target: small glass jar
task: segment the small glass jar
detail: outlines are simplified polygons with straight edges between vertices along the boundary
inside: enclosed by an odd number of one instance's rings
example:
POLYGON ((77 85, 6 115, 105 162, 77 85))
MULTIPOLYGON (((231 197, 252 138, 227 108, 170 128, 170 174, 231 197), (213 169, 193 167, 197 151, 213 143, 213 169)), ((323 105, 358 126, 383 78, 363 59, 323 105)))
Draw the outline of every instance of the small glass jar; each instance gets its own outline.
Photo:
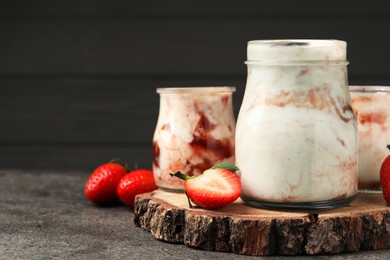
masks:
POLYGON ((171 177, 170 173, 181 171, 191 176, 196 176, 202 174, 204 170, 209 168, 216 164, 224 162, 235 163, 235 146, 234 142, 235 130, 235 120, 233 111, 232 94, 236 89, 233 87, 185 87, 183 88, 158 88, 156 92, 160 94, 160 104, 158 120, 153 139, 153 149, 154 153, 153 170, 157 186, 162 189, 181 192, 184 190, 183 181, 178 178, 171 177))
POLYGON ((249 41, 248 46, 248 77, 244 97, 237 121, 236 136, 236 164, 240 170, 240 175, 242 186, 242 198, 245 202, 255 206, 273 209, 326 209, 345 205, 355 198, 358 186, 357 167, 357 126, 348 89, 346 46, 345 41, 329 40, 267 40, 265 41, 249 41))
POLYGON ((358 163, 359 189, 369 191, 381 191, 380 176, 380 168, 384 159, 389 153, 386 145, 390 144, 390 86, 349 86, 352 100, 352 105, 357 117, 358 123, 359 144, 358 163))

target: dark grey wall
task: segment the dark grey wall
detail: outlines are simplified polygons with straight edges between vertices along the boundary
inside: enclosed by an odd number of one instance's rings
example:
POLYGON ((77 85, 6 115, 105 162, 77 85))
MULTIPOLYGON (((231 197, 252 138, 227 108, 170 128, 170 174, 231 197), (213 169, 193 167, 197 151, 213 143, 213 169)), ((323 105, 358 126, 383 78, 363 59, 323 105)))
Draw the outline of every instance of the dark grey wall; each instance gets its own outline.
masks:
POLYGON ((0 168, 48 169, 53 170, 92 170, 96 165, 118 156, 131 164, 137 163, 142 167, 150 167, 152 159, 151 143, 158 112, 159 99, 154 90, 158 87, 181 86, 232 85, 238 87, 234 96, 235 112, 239 109, 245 86, 246 72, 246 45, 249 40, 293 38, 336 39, 344 40, 348 42, 349 78, 351 84, 390 84, 390 10, 383 5, 387 1, 293 1, 289 0, 225 1, 149 1, 104 1, 100 0, 78 1, 11 1, 1 0, 0 5, 0 168))

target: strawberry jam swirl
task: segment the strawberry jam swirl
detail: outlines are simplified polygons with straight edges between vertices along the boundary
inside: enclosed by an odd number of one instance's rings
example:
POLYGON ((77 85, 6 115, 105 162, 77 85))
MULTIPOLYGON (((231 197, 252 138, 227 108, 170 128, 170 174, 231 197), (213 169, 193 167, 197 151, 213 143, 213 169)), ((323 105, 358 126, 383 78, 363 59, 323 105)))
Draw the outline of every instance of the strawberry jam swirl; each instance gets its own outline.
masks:
POLYGON ((157 185, 161 188, 172 190, 183 190, 183 181, 177 178, 172 178, 169 174, 177 171, 181 171, 191 176, 197 176, 216 164, 224 162, 235 163, 234 147, 235 123, 232 102, 232 92, 235 88, 209 87, 206 88, 197 88, 205 91, 191 91, 191 88, 177 89, 177 91, 168 93, 160 92, 160 113, 153 140, 153 169, 157 185), (207 92, 211 88, 211 93, 207 92))

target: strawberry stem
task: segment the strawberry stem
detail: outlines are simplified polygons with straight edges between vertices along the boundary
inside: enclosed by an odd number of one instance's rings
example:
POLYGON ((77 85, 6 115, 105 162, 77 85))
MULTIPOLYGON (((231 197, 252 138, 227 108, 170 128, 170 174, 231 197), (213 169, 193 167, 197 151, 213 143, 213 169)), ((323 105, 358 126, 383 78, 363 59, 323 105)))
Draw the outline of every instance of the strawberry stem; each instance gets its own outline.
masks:
MULTIPOLYGON (((192 177, 179 171, 178 171, 174 173, 170 173, 171 177, 175 177, 174 176, 179 178, 185 181, 186 180, 191 179, 192 177)), ((190 198, 187 193, 186 190, 185 192, 189 205, 190 208, 193 208, 193 205, 191 203, 190 198)))
POLYGON ((387 147, 390 151, 390 144, 388 144, 387 147))
POLYGON ((193 205, 192 205, 189 197, 186 191, 185 194, 186 194, 189 205, 190 208, 193 208, 193 205))
POLYGON ((192 178, 192 177, 186 174, 182 173, 179 171, 178 171, 174 173, 170 173, 171 177, 173 177, 174 176, 179 178, 183 180, 187 180, 191 178, 192 178))
POLYGON ((236 166, 228 163, 223 163, 216 165, 211 168, 212 169, 216 169, 223 168, 228 170, 232 172, 238 171, 240 169, 236 166))
POLYGON ((115 158, 117 159, 112 159, 108 162, 110 163, 114 163, 118 164, 122 166, 127 170, 125 171, 129 171, 128 164, 124 162, 119 158, 115 158))

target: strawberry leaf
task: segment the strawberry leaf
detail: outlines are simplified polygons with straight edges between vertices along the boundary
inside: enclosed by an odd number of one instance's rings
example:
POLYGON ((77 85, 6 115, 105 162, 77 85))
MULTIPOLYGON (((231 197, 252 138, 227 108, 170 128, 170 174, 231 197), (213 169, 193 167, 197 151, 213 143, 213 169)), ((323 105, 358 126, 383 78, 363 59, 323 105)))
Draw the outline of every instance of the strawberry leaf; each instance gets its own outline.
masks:
POLYGON ((232 172, 238 171, 240 169, 236 166, 228 163, 223 163, 216 165, 211 168, 212 169, 216 169, 223 168, 228 170, 232 172))
POLYGON ((108 162, 110 163, 114 163, 118 164, 122 166, 127 170, 125 171, 129 171, 129 168, 127 163, 122 161, 120 158, 114 158, 116 159, 112 159, 108 162))
POLYGON ((191 178, 193 178, 188 175, 183 173, 182 173, 179 171, 178 171, 174 173, 170 173, 171 177, 173 177, 174 176, 179 178, 183 180, 187 180, 191 178))

